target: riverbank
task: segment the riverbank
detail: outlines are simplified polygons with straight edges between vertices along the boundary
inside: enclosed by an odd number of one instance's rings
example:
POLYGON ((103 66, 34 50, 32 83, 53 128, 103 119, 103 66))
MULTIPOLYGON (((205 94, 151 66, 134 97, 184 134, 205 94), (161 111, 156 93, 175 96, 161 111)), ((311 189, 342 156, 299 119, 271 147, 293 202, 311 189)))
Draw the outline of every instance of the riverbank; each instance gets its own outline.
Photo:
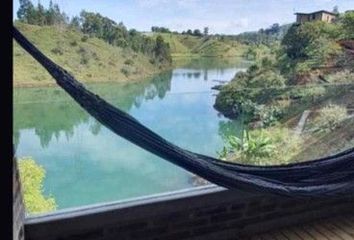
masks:
POLYGON ((354 141, 352 133, 354 131, 353 122, 354 61, 350 41, 352 32, 350 27, 354 19, 352 14, 346 13, 341 16, 342 20, 334 23, 319 22, 309 22, 291 25, 283 38, 259 49, 250 49, 254 52, 263 52, 263 54, 246 54, 256 56, 255 63, 244 72, 236 74, 233 80, 219 88, 214 107, 225 116, 235 119, 239 119, 249 126, 245 135, 228 139, 221 153, 223 159, 232 161, 265 165, 274 164, 285 164, 328 156, 344 150, 350 148, 354 141))
MULTIPOLYGON (((20 23, 15 23, 16 27, 36 46, 45 54, 56 63, 64 68, 74 75, 78 80, 85 83, 114 82, 130 82, 147 78, 166 70, 171 69, 172 65, 158 63, 157 61, 139 52, 135 52, 128 48, 124 48, 113 46, 98 38, 90 37, 78 31, 73 30, 69 28, 62 28, 59 26, 38 26, 20 23)), ((13 58, 14 69, 13 82, 14 87, 25 87, 56 86, 54 79, 48 74, 44 68, 40 65, 14 41, 13 58)))
MULTIPOLYGON (((112 78, 108 80, 101 77, 95 78, 86 78, 80 79, 75 72, 72 73, 74 77, 78 80, 83 83, 90 84, 101 83, 108 84, 112 83, 113 84, 120 83, 124 84, 129 83, 138 83, 154 77, 160 74, 163 74, 168 72, 175 68, 182 67, 186 67, 204 68, 205 65, 212 66, 215 68, 223 68, 226 66, 232 67, 236 64, 241 67, 246 68, 252 63, 240 57, 223 57, 219 58, 215 57, 203 57, 195 55, 194 57, 173 57, 172 65, 150 71, 150 72, 131 75, 126 78, 122 78, 118 79, 112 78)), ((47 76, 43 80, 39 81, 34 80, 30 81, 19 81, 14 77, 13 84, 14 88, 25 88, 48 87, 56 87, 57 85, 54 79, 50 75, 46 73, 47 76)), ((38 68, 44 68, 36 62, 34 64, 38 65, 38 68)), ((16 70, 14 70, 14 75, 16 75, 16 70)))
MULTIPOLYGON (((142 78, 143 80, 154 77, 155 75, 162 74, 171 70, 172 68, 173 67, 168 67, 163 70, 163 71, 159 70, 143 75, 141 74, 132 76, 126 79, 113 79, 109 80, 91 79, 80 79, 76 77, 75 73, 73 73, 73 76, 79 81, 83 83, 90 84, 100 83, 104 84, 115 83, 123 83, 121 84, 130 83, 136 83, 141 82, 142 78)), ((41 87, 39 88, 46 87, 56 87, 58 86, 55 80, 52 77, 51 82, 44 81, 39 82, 21 81, 14 81, 13 83, 13 87, 16 88, 34 88, 41 87)))
MULTIPOLYGON (((244 114, 237 114, 234 119, 243 119, 248 127, 248 133, 252 139, 242 139, 245 141, 252 141, 246 144, 257 144, 264 143, 263 147, 259 146, 246 156, 242 151, 246 151, 247 146, 242 146, 241 150, 231 150, 229 155, 227 153, 224 160, 246 164, 267 165, 285 164, 312 160, 332 155, 348 149, 352 147, 354 142, 354 127, 353 123, 354 119, 353 109, 354 97, 354 84, 352 82, 325 84, 315 84, 307 86, 294 86, 286 88, 255 89, 249 90, 249 100, 252 97, 258 101, 254 111, 244 114)), ((235 91, 232 96, 236 96, 239 91, 235 91)), ((231 98, 225 98, 225 102, 230 101, 231 98)), ((226 141, 225 146, 231 143, 226 141)), ((342 76, 341 71, 338 75, 342 76)), ((231 95, 232 91, 227 93, 231 95)))

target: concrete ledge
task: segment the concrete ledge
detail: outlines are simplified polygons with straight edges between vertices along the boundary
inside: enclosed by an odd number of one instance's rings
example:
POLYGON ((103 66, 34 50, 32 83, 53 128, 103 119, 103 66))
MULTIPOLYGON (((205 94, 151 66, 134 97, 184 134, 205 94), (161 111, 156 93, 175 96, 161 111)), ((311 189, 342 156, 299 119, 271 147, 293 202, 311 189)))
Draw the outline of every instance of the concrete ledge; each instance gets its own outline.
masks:
POLYGON ((215 239, 221 240, 233 238, 298 223, 343 213, 354 212, 354 196, 339 198, 313 199, 294 199, 264 194, 247 193, 233 190, 229 190, 213 185, 139 198, 127 201, 115 202, 59 211, 55 213, 27 218, 25 222, 26 240, 45 240, 102 239, 215 239))
MULTIPOLYGON (((72 218, 113 211, 134 207, 151 204, 172 201, 179 200, 196 196, 202 197, 200 196, 224 191, 228 190, 213 184, 210 185, 185 189, 181 190, 151 195, 124 200, 105 203, 95 204, 79 207, 72 208, 68 208, 63 210, 59 210, 51 213, 32 215, 26 218, 26 224, 31 224, 72 218)), ((243 192, 240 192, 240 196, 242 199, 243 192)))

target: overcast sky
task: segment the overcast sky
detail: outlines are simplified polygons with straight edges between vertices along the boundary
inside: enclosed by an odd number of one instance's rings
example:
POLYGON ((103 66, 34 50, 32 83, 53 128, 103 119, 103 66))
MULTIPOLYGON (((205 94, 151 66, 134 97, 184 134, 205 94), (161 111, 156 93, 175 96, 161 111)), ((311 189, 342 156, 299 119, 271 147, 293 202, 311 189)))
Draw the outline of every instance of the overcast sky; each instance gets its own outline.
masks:
MULTIPOLYGON (((197 28, 201 29, 207 25, 212 33, 236 34, 241 32, 257 30, 261 28, 265 28, 274 23, 292 23, 295 19, 294 12, 310 12, 320 10, 326 10, 331 11, 336 4, 341 12, 354 8, 354 0, 53 0, 53 2, 59 4, 60 8, 66 12, 69 16, 78 15, 82 9, 89 11, 97 12, 118 22, 122 21, 128 28, 134 28, 140 31, 150 31, 151 26, 163 26, 178 31, 197 28)), ((15 19, 19 4, 19 0, 13 0, 14 6, 14 17, 15 19)), ((47 7, 50 0, 41 0, 40 2, 47 7)), ((32 0, 33 4, 37 4, 38 0, 32 0)))

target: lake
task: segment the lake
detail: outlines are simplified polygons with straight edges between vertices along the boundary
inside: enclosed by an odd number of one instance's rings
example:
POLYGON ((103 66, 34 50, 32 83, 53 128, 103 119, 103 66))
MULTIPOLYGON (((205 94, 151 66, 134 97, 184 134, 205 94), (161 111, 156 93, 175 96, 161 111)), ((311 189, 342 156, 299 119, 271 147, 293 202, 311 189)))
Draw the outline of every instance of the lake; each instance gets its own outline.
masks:
MULTIPOLYGON (((166 161, 147 152, 114 134, 91 117, 62 90, 54 86, 44 88, 24 88, 14 89, 14 140, 17 157, 30 156, 46 169, 46 175, 44 186, 45 194, 54 197, 59 209, 113 201, 193 187, 192 174, 166 161)), ((210 89, 222 81, 230 81, 238 71, 245 70, 250 64, 238 59, 229 59, 221 61, 213 59, 200 59, 189 62, 182 67, 176 67, 172 70, 137 83, 122 84, 112 83, 87 85, 90 89, 111 103, 132 115, 142 123, 168 140, 189 150, 215 157, 223 145, 223 138, 230 134, 239 134, 243 129, 239 122, 229 120, 219 115, 213 107, 216 91, 210 89)))

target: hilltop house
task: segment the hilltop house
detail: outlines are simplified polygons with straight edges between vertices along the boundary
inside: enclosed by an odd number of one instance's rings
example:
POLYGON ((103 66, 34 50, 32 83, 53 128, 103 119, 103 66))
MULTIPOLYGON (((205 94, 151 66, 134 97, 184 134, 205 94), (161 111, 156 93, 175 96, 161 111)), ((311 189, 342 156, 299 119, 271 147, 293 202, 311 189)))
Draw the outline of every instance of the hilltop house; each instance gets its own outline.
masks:
POLYGON ((329 11, 321 10, 322 11, 318 11, 310 13, 295 13, 295 14, 297 17, 296 21, 297 23, 301 23, 315 21, 322 21, 330 23, 334 21, 336 19, 337 15, 336 13, 330 12, 329 11))

